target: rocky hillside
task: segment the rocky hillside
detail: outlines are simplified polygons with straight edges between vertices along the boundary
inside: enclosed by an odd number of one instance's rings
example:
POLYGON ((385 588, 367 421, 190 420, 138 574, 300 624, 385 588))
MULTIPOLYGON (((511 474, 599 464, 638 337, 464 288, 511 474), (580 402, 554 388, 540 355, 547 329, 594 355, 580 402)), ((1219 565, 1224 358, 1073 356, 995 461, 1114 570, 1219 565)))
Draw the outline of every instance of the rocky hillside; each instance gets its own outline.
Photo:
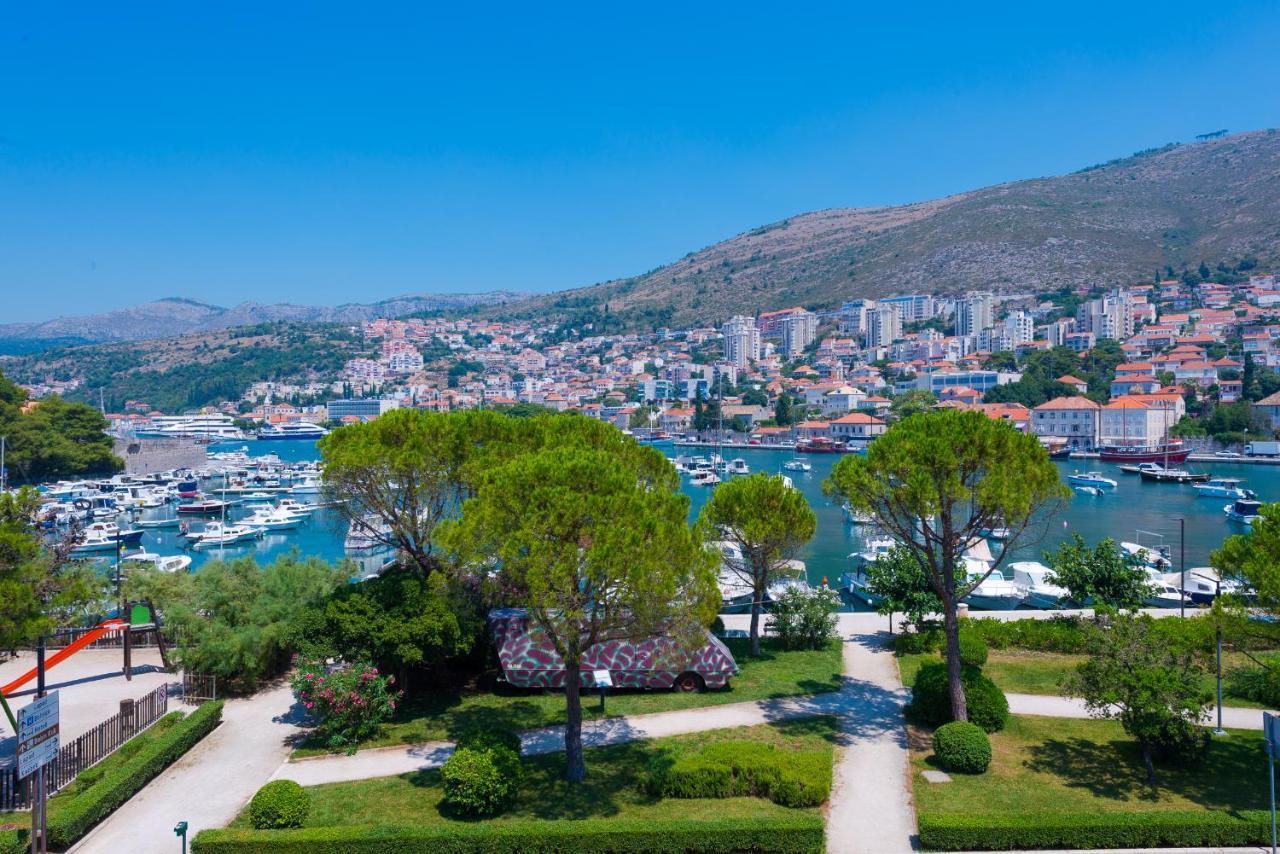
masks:
POLYGON ((509 291, 497 291, 481 294, 411 294, 369 304, 347 304, 334 307, 246 302, 227 308, 183 298, 167 298, 100 314, 66 317, 38 323, 0 324, 0 341, 16 345, 23 342, 81 343, 113 341, 131 341, 212 331, 277 321, 335 323, 355 323, 379 317, 401 317, 417 313, 494 305, 518 299, 525 295, 509 291))
POLYGON ((1272 266, 1280 253, 1280 132, 1268 130, 1152 150, 1066 175, 1013 182, 935 200, 897 207, 832 209, 806 213, 738 235, 641 276, 543 296, 488 311, 529 317, 550 312, 599 318, 606 310, 629 325, 686 325, 790 305, 833 306, 846 299, 916 291, 943 293, 981 288, 1041 291, 1084 282, 1107 285, 1150 279, 1154 271, 1255 257, 1261 266, 1272 266))

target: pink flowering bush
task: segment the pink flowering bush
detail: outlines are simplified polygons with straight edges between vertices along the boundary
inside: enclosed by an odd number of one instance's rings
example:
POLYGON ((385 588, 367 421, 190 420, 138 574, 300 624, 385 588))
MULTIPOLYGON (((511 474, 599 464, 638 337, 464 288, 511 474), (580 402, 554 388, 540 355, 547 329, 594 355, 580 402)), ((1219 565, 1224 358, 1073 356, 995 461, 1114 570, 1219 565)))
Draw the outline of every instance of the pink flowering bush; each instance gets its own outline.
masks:
POLYGON ((354 753, 358 744, 376 734, 380 724, 391 717, 401 693, 393 689, 394 677, 381 675, 378 669, 368 664, 339 665, 333 668, 318 660, 299 660, 291 684, 294 693, 312 719, 316 721, 316 737, 332 749, 345 748, 348 753, 354 753))

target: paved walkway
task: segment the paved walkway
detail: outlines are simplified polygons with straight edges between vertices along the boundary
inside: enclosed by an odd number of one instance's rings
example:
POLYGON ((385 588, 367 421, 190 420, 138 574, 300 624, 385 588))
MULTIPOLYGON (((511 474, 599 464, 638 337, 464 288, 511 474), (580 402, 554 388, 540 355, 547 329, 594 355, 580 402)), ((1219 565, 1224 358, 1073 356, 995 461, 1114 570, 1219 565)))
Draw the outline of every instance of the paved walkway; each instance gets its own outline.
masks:
POLYGON ((245 699, 226 702, 222 725, 69 850, 83 854, 170 854, 177 849, 172 829, 181 819, 189 822, 189 839, 201 829, 223 827, 232 820, 257 790, 286 759, 291 748, 288 740, 299 731, 291 715, 294 700, 286 684, 245 699))
MULTIPOLYGON (((1011 693, 1006 695, 1008 699, 1011 713, 1018 714, 1071 718, 1091 718, 1083 702, 1079 699, 1056 696, 1011 693)), ((1223 707, 1223 724, 1224 728, 1259 730, 1263 729, 1262 710, 1239 707, 1223 707)), ((1216 706, 1211 708, 1205 719, 1205 723, 1212 725, 1216 724, 1216 706)))

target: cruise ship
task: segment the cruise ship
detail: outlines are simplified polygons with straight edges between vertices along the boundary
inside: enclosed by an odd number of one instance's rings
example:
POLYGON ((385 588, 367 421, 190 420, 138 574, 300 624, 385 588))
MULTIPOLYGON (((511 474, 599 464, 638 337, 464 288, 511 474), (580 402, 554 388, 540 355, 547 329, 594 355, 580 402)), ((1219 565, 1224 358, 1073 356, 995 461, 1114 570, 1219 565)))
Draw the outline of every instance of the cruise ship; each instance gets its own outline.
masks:
POLYGON ((278 425, 269 425, 265 426, 257 432, 257 440, 317 440, 328 434, 328 430, 318 425, 307 422, 291 422, 278 425))
POLYGON ((149 426, 136 432, 137 436, 143 438, 189 438, 219 440, 236 440, 245 438, 243 432, 237 427, 230 416, 220 413, 170 416, 159 415, 152 417, 149 426))

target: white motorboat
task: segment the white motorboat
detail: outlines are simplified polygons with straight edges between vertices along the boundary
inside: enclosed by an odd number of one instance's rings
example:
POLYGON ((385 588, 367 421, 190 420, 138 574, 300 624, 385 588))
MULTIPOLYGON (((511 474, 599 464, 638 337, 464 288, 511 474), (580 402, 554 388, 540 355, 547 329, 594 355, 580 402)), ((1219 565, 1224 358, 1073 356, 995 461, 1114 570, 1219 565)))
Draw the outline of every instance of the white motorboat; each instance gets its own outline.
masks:
POLYGON ((192 557, 185 555, 170 555, 166 556, 148 552, 139 552, 122 557, 122 561, 125 565, 134 564, 157 569, 164 572, 175 572, 188 570, 192 562, 192 557))
POLYGON ((735 458, 728 463, 727 468, 728 475, 746 475, 750 473, 750 468, 744 459, 740 458, 735 458))
POLYGON ((842 505, 842 511, 847 522, 854 525, 865 525, 874 524, 875 518, 869 511, 859 510, 854 510, 847 502, 842 505))
POLYGON ((147 529, 161 529, 178 528, 182 520, 176 517, 171 517, 155 519, 142 519, 138 520, 134 523, 140 528, 147 529))
POLYGON ((273 501, 275 496, 271 493, 259 491, 242 494, 239 499, 244 503, 260 503, 273 501))
POLYGON ((385 521, 370 517, 352 522, 344 541, 344 548, 348 551, 366 551, 388 547, 391 529, 385 521))
POLYGON ((698 486, 711 486, 720 483, 720 478, 713 470, 707 469, 701 469, 694 472, 690 481, 691 485, 698 486))
POLYGON ((262 529, 241 524, 223 525, 217 522, 209 522, 201 531, 190 536, 191 547, 199 549, 223 547, 245 543, 262 537, 263 533, 262 529))
POLYGON ((1237 499, 1234 503, 1225 505, 1223 511, 1229 520, 1251 526, 1259 517, 1262 502, 1251 499, 1237 499))
POLYGON ((290 530, 298 528, 306 518, 287 511, 272 507, 261 506, 254 509, 251 515, 242 520, 242 524, 268 531, 290 530))
POLYGON ((257 432, 257 439, 262 440, 309 440, 314 441, 328 435, 329 431, 321 426, 307 422, 292 422, 273 426, 269 425, 264 427, 257 432))
POLYGON ((750 605, 754 597, 754 589, 745 577, 742 554, 738 544, 728 541, 718 541, 711 544, 720 553, 721 561, 718 577, 718 583, 722 598, 722 602, 725 607, 741 607, 750 605))
POLYGON ((991 527, 979 529, 979 534, 986 538, 1001 541, 1007 540, 1011 535, 1011 531, 1006 527, 991 527))
POLYGON ((792 471, 809 472, 812 468, 811 464, 803 460, 797 459, 787 461, 783 465, 784 470, 792 471))
POLYGON ((1121 541, 1118 545, 1125 555, 1140 565, 1152 569, 1164 571, 1171 567, 1172 563, 1167 546, 1150 546, 1128 541, 1121 541))
POLYGON ((1206 482, 1192 484, 1198 496, 1203 497, 1238 499, 1256 499, 1256 494, 1251 490, 1246 489, 1241 486, 1242 480, 1234 478, 1214 478, 1206 482))
POLYGON ((842 586, 849 594, 873 607, 878 607, 884 598, 870 592, 868 586, 867 567, 892 551, 897 542, 891 537, 875 537, 865 540, 861 549, 848 555, 854 567, 842 577, 842 586))
POLYGON ((1083 472, 1077 471, 1068 476, 1067 480, 1073 486, 1090 486, 1101 489, 1115 489, 1118 485, 1117 481, 1103 476, 1100 472, 1094 471, 1083 472))
POLYGON ((1143 601, 1144 606, 1152 608, 1176 608, 1195 605, 1191 596, 1180 591, 1178 587, 1167 582, 1160 570, 1148 568, 1147 573, 1150 590, 1148 596, 1143 601))
POLYGON ((286 497, 279 500, 275 505, 278 509, 286 511, 296 516, 309 517, 316 509, 315 505, 286 497))
MULTIPOLYGON (((1015 610, 1026 600, 1025 590, 1013 582, 1008 580, 998 571, 993 571, 963 600, 972 607, 983 610, 1015 610)), ((966 565, 966 576, 970 581, 987 573, 989 565, 975 558, 962 558, 966 565)))
POLYGON ((1046 581, 1047 574, 1051 573, 1053 569, 1035 561, 1021 561, 1013 563, 1009 566, 1013 579, 1013 583, 1025 589, 1026 604, 1032 608, 1043 609, 1060 608, 1069 597, 1069 592, 1061 586, 1046 581))
POLYGON ((1195 604, 1209 604, 1222 592, 1229 592, 1237 587, 1232 581, 1223 582, 1218 572, 1210 567, 1195 567, 1187 569, 1185 573, 1169 571, 1163 574, 1162 581, 1189 595, 1195 604))
POLYGON ((297 495, 310 495, 319 494, 321 490, 320 480, 317 476, 307 475, 289 489, 290 493, 297 495))
POLYGON ((122 530, 114 522, 96 521, 85 527, 83 539, 72 549, 72 555, 81 555, 127 548, 138 546, 144 533, 141 529, 132 529, 122 530))

